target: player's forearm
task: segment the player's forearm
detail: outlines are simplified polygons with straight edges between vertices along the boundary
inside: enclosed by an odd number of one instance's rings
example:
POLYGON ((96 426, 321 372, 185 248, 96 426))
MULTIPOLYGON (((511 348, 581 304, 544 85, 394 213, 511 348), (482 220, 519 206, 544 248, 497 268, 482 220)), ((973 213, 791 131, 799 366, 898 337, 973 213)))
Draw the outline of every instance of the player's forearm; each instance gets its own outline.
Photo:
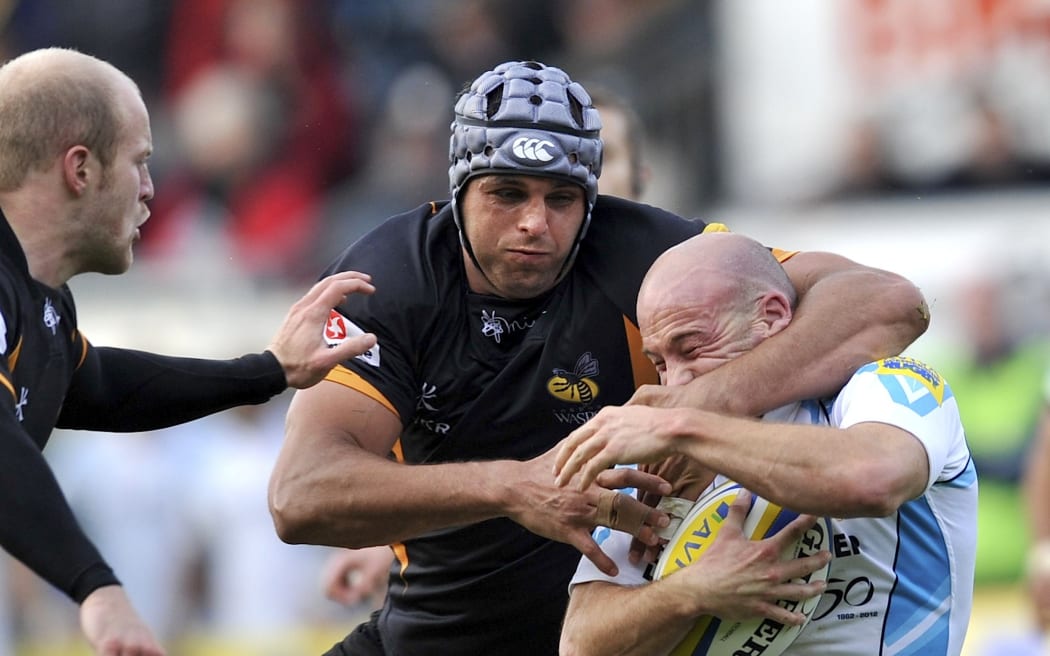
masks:
POLYGON ((100 347, 90 349, 69 388, 57 426, 63 428, 128 432, 151 430, 172 426, 240 405, 263 403, 287 388, 282 368, 272 353, 252 354, 229 360, 215 360, 169 356, 128 349, 100 347))
POLYGON ((860 424, 846 430, 823 426, 771 423, 701 411, 683 410, 674 414, 673 426, 669 428, 676 436, 673 449, 738 482, 759 496, 796 511, 821 516, 856 517, 878 517, 890 513, 905 500, 921 493, 926 477, 926 460, 921 446, 914 437, 895 427, 876 423, 860 424))
POLYGON ((390 544, 431 531, 480 521, 503 515, 502 497, 506 497, 512 476, 500 473, 512 470, 514 463, 502 461, 429 465, 403 465, 358 449, 349 457, 320 457, 298 466, 283 461, 275 470, 270 487, 270 508, 279 536, 287 542, 317 544, 355 548, 390 544))
POLYGON ((918 288, 905 278, 889 272, 870 268, 855 268, 824 275, 802 296, 792 321, 785 332, 795 331, 795 342, 811 345, 795 355, 795 364, 814 363, 806 370, 814 375, 813 393, 804 394, 804 398, 814 398, 837 390, 859 366, 871 361, 899 354, 925 332, 929 323, 929 312, 924 298, 918 288))
POLYGON ((706 375, 718 378, 722 403, 708 407, 724 407, 734 414, 756 416, 787 403, 808 398, 820 398, 838 390, 858 367, 873 360, 898 354, 924 332, 928 324, 928 312, 922 295, 914 285, 896 274, 854 265, 841 258, 819 253, 801 253, 784 264, 800 293, 800 300, 790 325, 780 333, 758 345, 755 349, 706 375), (807 258, 820 258, 821 264, 804 264, 807 258))
POLYGON ((659 583, 635 587, 626 587, 604 582, 594 582, 575 586, 562 633, 560 652, 564 656, 660 656, 669 653, 685 636, 695 620, 674 595, 661 594, 659 583))

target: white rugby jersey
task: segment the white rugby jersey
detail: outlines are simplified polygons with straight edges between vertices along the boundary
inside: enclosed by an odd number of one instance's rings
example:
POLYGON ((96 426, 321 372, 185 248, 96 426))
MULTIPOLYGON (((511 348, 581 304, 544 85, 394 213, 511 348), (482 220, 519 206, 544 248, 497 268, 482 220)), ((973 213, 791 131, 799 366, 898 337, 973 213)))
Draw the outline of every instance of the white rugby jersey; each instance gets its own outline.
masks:
MULTIPOLYGON (((767 414, 763 420, 781 423, 820 424, 845 428, 859 423, 875 421, 897 426, 916 436, 926 449, 930 470, 926 492, 885 518, 832 519, 832 558, 827 587, 809 623, 784 654, 895 655, 947 656, 960 654, 971 610, 976 546, 977 476, 968 451, 954 395, 942 378, 925 364, 900 356, 871 363, 859 369, 835 398, 824 402, 808 401, 785 406, 767 414)), ((586 558, 582 558, 571 585, 600 579, 630 586, 647 583, 645 565, 632 565, 627 558, 631 535, 599 527, 594 536, 604 551, 618 564, 620 574, 614 579, 603 574, 586 558)), ((711 487, 727 480, 719 475, 711 487)))

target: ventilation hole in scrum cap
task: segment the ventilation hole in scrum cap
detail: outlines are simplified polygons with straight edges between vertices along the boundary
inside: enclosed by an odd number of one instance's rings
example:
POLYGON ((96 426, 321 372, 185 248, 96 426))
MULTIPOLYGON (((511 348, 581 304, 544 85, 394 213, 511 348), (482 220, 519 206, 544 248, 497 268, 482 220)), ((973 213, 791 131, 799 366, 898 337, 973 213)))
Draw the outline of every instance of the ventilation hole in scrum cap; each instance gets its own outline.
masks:
POLYGON ((582 128, 584 126, 583 111, 583 105, 575 95, 571 93, 567 93, 570 108, 570 112, 577 125, 582 128))
POLYGON ((542 84, 542 80, 537 77, 533 77, 528 79, 529 82, 533 84, 538 86, 538 85, 542 84))
POLYGON ((537 107, 543 103, 543 98, 538 95, 533 95, 529 98, 529 102, 537 107))
POLYGON ((490 158, 494 155, 495 150, 491 144, 487 144, 484 150, 484 153, 486 157, 490 158))
POLYGON ((486 95, 486 115, 488 119, 492 119, 498 111, 501 105, 504 85, 500 84, 486 95))
POLYGON ((578 164, 579 161, 578 154, 574 152, 569 154, 568 159, 570 163, 570 164, 574 165, 578 164))
POLYGON ((524 66, 530 68, 534 70, 541 70, 545 67, 543 65, 535 61, 526 61, 521 63, 524 66))

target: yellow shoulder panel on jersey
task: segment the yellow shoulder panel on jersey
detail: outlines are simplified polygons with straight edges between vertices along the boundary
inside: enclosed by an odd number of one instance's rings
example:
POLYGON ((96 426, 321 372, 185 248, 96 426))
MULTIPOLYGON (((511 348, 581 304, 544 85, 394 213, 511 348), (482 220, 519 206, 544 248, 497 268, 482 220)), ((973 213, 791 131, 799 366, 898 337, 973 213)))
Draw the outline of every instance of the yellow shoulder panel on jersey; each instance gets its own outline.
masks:
POLYGON ((380 391, 359 375, 342 365, 337 365, 325 376, 325 380, 341 384, 362 393, 383 405, 400 418, 400 414, 393 405, 380 391))

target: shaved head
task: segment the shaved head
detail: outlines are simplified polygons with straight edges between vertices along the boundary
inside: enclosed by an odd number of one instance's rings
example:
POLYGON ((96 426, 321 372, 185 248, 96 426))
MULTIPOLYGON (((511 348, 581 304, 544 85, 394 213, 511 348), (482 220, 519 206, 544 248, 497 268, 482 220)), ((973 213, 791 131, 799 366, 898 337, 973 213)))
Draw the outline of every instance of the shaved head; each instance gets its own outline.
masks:
POLYGON ((47 170, 57 156, 74 145, 87 146, 107 168, 115 154, 126 113, 115 99, 129 88, 139 92, 133 81, 109 63, 74 50, 59 48, 46 48, 21 55, 0 67, 0 191, 12 191, 21 185, 27 172, 47 170))
POLYGON ((768 249, 753 239, 732 232, 712 232, 698 235, 666 251, 656 260, 643 280, 638 299, 638 317, 652 314, 652 308, 690 301, 697 301, 726 294, 747 297, 768 291, 776 291, 785 295, 793 307, 797 299, 794 288, 780 264, 768 249))
POLYGON ((737 234, 724 232, 699 235, 668 250, 656 260, 645 277, 638 296, 637 313, 643 350, 656 367, 663 385, 686 384, 693 379, 748 351, 789 324, 797 295, 785 272, 770 251, 757 242, 737 234))

